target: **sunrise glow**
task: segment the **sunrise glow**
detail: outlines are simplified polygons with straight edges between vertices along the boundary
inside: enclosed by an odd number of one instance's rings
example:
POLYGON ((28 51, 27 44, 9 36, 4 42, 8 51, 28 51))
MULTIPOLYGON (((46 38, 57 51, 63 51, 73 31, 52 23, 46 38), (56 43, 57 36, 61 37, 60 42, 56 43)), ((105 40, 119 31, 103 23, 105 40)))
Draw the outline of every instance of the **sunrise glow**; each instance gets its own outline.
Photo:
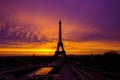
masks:
POLYGON ((29 0, 12 0, 14 1, 6 0, 8 1, 1 0, 0 3, 0 55, 19 55, 17 54, 26 55, 34 55, 32 54, 39 55, 53 55, 55 52, 57 47, 58 39, 58 22, 61 16, 62 22, 62 27, 63 39, 64 47, 68 55, 69 54, 77 55, 92 54, 102 54, 107 51, 113 50, 120 51, 120 31, 119 27, 120 23, 118 22, 119 14, 119 9, 115 6, 119 6, 116 1, 107 1, 103 0, 99 1, 91 0, 93 1, 69 0, 62 0, 58 1, 54 0, 53 1, 29 0))

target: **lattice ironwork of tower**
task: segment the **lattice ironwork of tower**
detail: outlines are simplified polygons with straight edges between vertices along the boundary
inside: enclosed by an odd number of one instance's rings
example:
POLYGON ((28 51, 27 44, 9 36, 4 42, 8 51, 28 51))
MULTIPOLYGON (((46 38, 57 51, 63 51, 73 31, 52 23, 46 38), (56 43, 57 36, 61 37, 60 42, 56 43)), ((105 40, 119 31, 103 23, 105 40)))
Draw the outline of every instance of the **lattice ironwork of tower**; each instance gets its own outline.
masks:
POLYGON ((62 40, 62 21, 60 19, 59 24, 59 34, 58 41, 57 48, 55 52, 54 57, 57 57, 55 58, 60 57, 61 57, 65 58, 66 56, 66 52, 65 52, 62 40))

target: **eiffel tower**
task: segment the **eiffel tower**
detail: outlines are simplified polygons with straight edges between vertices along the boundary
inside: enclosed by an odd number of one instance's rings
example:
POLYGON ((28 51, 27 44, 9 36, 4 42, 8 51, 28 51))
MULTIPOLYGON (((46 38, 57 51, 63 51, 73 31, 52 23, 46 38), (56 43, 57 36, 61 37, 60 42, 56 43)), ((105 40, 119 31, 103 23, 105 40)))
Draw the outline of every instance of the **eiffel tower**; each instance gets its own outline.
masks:
POLYGON ((59 24, 59 35, 58 39, 59 37, 58 41, 57 48, 55 52, 54 57, 56 58, 60 57, 61 58, 66 58, 66 53, 63 46, 62 37, 62 32, 61 25, 62 23, 60 19, 59 24), (60 49, 61 47, 61 51, 60 49))

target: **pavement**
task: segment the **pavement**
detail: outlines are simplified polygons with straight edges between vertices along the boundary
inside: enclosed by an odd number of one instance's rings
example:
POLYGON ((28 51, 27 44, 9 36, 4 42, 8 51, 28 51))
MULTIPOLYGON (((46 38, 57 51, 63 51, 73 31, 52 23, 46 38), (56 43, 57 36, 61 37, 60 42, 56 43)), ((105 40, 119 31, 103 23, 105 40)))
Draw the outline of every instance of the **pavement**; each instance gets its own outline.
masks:
POLYGON ((57 76, 55 80, 74 80, 73 74, 71 69, 71 65, 69 64, 65 64, 62 68, 58 76, 57 76))

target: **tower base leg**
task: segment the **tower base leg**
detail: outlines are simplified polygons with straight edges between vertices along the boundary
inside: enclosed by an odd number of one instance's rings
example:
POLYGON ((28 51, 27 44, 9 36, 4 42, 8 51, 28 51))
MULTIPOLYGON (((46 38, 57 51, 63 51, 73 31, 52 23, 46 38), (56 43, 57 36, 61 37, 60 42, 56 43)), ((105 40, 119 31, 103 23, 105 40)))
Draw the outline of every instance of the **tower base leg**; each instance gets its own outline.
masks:
POLYGON ((55 51, 54 59, 55 58, 59 58, 66 59, 67 57, 67 56, 65 51, 55 51))

